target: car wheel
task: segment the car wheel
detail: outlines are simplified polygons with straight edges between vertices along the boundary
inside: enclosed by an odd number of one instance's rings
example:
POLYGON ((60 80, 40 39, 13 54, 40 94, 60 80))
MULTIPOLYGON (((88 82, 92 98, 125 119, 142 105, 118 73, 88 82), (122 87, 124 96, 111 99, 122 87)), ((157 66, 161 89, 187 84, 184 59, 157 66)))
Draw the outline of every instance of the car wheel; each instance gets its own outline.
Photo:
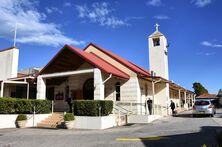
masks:
POLYGON ((212 117, 214 117, 214 114, 209 115, 212 117))
POLYGON ((195 113, 194 115, 193 113, 193 117, 196 117, 195 113))

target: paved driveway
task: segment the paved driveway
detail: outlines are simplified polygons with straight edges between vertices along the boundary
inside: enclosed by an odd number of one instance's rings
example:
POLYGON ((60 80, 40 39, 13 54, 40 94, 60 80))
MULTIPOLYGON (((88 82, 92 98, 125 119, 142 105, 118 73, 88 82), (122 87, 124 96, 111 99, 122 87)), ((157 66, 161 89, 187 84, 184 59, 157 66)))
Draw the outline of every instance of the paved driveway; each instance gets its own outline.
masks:
POLYGON ((191 112, 187 112, 182 114, 177 117, 166 117, 162 119, 149 124, 132 125, 119 127, 105 130, 67 130, 61 129, 57 130, 51 129, 34 129, 30 128, 26 129, 6 129, 0 130, 0 147, 67 147, 74 146, 72 147, 103 146, 114 146, 112 147, 121 146, 150 146, 161 147, 165 146, 176 147, 181 146, 192 147, 192 146, 196 147, 200 146, 204 144, 211 145, 216 145, 215 137, 216 131, 221 129, 222 121, 222 110, 217 110, 218 114, 213 118, 209 117, 205 117, 191 118, 191 112))

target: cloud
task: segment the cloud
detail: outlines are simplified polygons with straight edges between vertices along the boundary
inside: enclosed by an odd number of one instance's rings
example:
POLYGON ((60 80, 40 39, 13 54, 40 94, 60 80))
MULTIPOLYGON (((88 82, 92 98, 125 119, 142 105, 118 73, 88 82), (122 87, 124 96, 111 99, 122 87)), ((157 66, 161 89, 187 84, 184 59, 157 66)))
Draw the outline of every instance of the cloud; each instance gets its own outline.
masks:
POLYGON ((211 56, 215 54, 215 52, 209 52, 205 53, 205 56, 211 56))
POLYGON ((166 15, 158 15, 154 16, 155 19, 162 20, 166 20, 170 19, 170 17, 166 15))
POLYGON ((204 46, 216 48, 222 48, 222 44, 218 44, 212 43, 208 41, 202 41, 200 44, 204 46))
POLYGON ((104 2, 95 2, 89 7, 86 5, 77 5, 76 8, 77 12, 78 10, 79 16, 79 17, 85 20, 87 19, 88 20, 93 23, 99 24, 101 26, 105 26, 113 28, 117 28, 121 26, 125 26, 129 25, 126 21, 117 17, 112 15, 112 10, 108 7, 108 3, 104 2))
POLYGON ((210 56, 215 55, 215 52, 198 52, 197 55, 199 55, 204 56, 202 55, 206 56, 210 56))
POLYGON ((200 8, 204 7, 210 4, 211 2, 212 4, 212 0, 192 0, 191 3, 195 3, 193 4, 200 8))
POLYGON ((65 7, 69 7, 73 5, 69 2, 65 2, 64 5, 65 7))
POLYGON ((57 25, 53 23, 46 23, 45 21, 47 17, 46 14, 38 12, 37 8, 36 10, 37 3, 38 5, 37 1, 21 0, 4 0, 0 1, 0 25, 1 23, 0 32, 0 37, 2 38, 11 39, 13 38, 13 34, 12 30, 15 26, 15 23, 18 23, 17 38, 17 42, 22 43, 36 44, 40 45, 57 46, 67 44, 80 45, 84 43, 84 41, 78 41, 68 37, 66 37, 60 29, 59 25, 57 25))
POLYGON ((127 21, 136 20, 141 20, 145 18, 143 17, 137 16, 139 17, 135 16, 137 17, 127 17, 124 19, 127 23, 127 21))
POLYGON ((160 0, 149 0, 147 3, 147 5, 156 6, 161 6, 162 5, 162 1, 160 0))
POLYGON ((48 14, 49 12, 49 14, 55 12, 59 12, 57 13, 63 14, 63 11, 59 9, 56 7, 52 7, 48 8, 47 6, 46 10, 48 14))

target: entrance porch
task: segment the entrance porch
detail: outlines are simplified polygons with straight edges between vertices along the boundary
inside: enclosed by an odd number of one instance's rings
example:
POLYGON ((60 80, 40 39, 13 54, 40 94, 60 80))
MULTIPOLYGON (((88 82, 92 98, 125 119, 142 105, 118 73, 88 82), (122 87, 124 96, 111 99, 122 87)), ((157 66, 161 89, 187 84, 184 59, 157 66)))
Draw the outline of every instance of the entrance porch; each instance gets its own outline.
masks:
POLYGON ((50 74, 46 74, 38 76, 37 81, 37 98, 40 99, 45 99, 54 100, 55 105, 54 108, 55 111, 68 111, 69 109, 67 102, 68 98, 73 96, 74 101, 75 100, 104 100, 104 79, 102 75, 102 71, 97 68, 93 68, 95 69, 86 69, 67 72, 56 73, 50 74))

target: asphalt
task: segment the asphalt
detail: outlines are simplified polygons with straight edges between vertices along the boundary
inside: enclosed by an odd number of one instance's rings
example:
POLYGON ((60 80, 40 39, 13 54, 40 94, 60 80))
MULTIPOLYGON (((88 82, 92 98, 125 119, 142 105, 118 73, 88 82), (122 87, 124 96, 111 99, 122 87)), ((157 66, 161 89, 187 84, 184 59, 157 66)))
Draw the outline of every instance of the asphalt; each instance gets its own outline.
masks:
POLYGON ((170 147, 196 147, 201 146, 205 144, 209 146, 216 146, 216 141, 215 137, 217 132, 221 131, 222 121, 221 119, 222 115, 222 109, 218 109, 215 117, 199 117, 193 118, 190 111, 184 112, 179 114, 175 117, 169 116, 153 122, 149 124, 132 124, 125 126, 117 127, 104 130, 81 130, 73 129, 75 130, 55 129, 38 129, 34 128, 18 129, 4 129, 0 130, 0 147, 71 147, 69 146, 78 147, 89 147, 93 146, 97 147, 104 146, 108 147, 113 146, 117 147, 146 146, 165 147, 163 146, 170 147))

